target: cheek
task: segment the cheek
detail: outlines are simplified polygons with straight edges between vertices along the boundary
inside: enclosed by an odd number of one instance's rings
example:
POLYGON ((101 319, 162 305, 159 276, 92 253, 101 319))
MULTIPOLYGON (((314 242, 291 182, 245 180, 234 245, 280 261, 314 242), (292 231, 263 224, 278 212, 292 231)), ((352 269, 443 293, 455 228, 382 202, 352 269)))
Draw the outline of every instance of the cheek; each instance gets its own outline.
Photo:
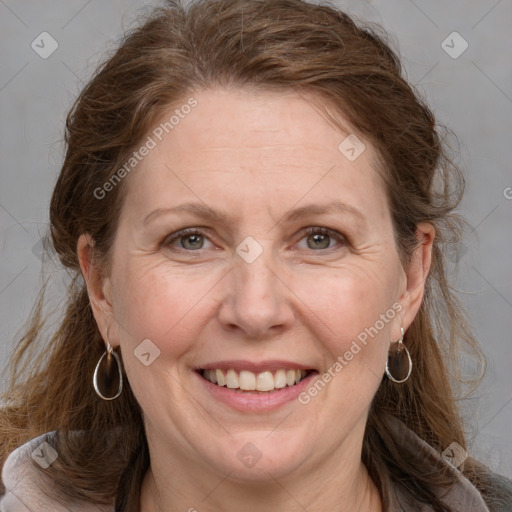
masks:
POLYGON ((321 342, 320 348, 326 355, 323 369, 318 377, 299 397, 299 402, 305 406, 311 417, 316 417, 323 436, 332 441, 334 450, 341 434, 352 431, 359 422, 363 420, 382 381, 392 325, 396 322, 396 311, 393 307, 396 289, 395 276, 391 273, 369 271, 367 266, 362 271, 353 267, 337 274, 337 278, 327 275, 315 283, 320 287, 315 294, 315 303, 308 304, 315 313, 310 319, 314 337, 321 342), (326 293, 319 293, 321 288, 326 293))
POLYGON ((120 327, 120 341, 124 349, 134 351, 145 340, 149 340, 155 345, 162 356, 171 363, 189 348, 201 330, 201 321, 207 321, 204 310, 212 285, 202 276, 188 272, 177 272, 171 271, 163 265, 151 267, 134 266, 119 276, 116 282, 115 306, 114 313, 120 327))
POLYGON ((122 279, 118 281, 115 314, 118 324, 123 363, 130 385, 138 401, 150 417, 157 417, 162 414, 172 414, 162 403, 163 397, 166 403, 187 406, 183 401, 184 395, 180 392, 181 386, 176 384, 184 377, 179 363, 184 361, 183 357, 190 359, 197 349, 197 344, 206 316, 204 308, 207 299, 206 295, 211 286, 205 284, 205 279, 175 272, 163 271, 163 267, 150 269, 138 269, 125 273, 122 279))
POLYGON ((311 324, 316 326, 315 337, 321 341, 321 347, 325 352, 324 368, 320 377, 326 385, 317 384, 316 389, 310 388, 302 398, 304 403, 318 400, 317 404, 326 403, 334 404, 331 410, 323 413, 335 418, 341 408, 356 419, 367 409, 382 380, 393 326, 397 323, 400 306, 396 301, 398 275, 388 269, 397 268, 391 264, 387 266, 367 266, 347 268, 335 277, 328 275, 316 282, 318 286, 315 296, 316 303, 309 308, 317 313, 311 317, 311 324))
MULTIPOLYGON (((396 268, 393 261, 371 261, 355 258, 342 267, 289 272, 285 277, 292 292, 282 299, 295 311, 295 323, 288 326, 290 337, 305 327, 310 333, 309 348, 305 347, 310 356, 315 346, 324 354, 324 361, 326 368, 341 355, 351 359, 350 351, 355 352, 349 365, 366 364, 378 368, 387 350, 394 311, 392 307, 396 296, 396 276, 392 269, 396 268)), ((113 289, 114 315, 120 327, 120 342, 124 354, 133 354, 143 342, 157 352, 170 371, 174 371, 178 360, 186 353, 187 361, 202 350, 197 341, 202 339, 201 333, 209 328, 208 323, 215 323, 215 316, 227 295, 236 291, 224 289, 227 281, 221 279, 223 273, 199 271, 192 266, 176 268, 167 262, 145 260, 132 257, 118 262, 113 277, 113 289)))
MULTIPOLYGON (((371 267, 350 268, 337 270, 315 280, 314 292, 311 291, 310 283, 303 282, 302 291, 297 293, 307 298, 309 289, 309 306, 317 315, 317 324, 324 326, 325 338, 329 342, 330 352, 339 355, 350 349, 351 341, 358 340, 363 346, 365 341, 381 339, 387 340, 392 324, 396 322, 396 309, 400 307, 395 303, 397 295, 397 277, 394 273, 381 268, 371 271, 371 267)), ((388 268, 393 268, 391 264, 388 268)))

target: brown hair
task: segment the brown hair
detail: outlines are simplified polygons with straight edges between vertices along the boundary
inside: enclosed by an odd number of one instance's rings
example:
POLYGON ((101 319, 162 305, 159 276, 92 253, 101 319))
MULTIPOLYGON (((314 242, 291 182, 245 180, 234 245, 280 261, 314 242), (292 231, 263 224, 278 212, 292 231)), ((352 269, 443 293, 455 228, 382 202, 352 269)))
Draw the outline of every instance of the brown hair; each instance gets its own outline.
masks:
MULTIPOLYGON (((94 392, 91 381, 94 368, 104 350, 104 341, 95 323, 76 253, 78 236, 89 232, 95 243, 94 257, 108 276, 109 254, 128 178, 99 201, 93 192, 110 179, 167 109, 188 97, 194 90, 212 86, 266 88, 279 91, 293 90, 323 98, 336 123, 336 112, 341 112, 358 132, 372 142, 381 158, 397 244, 404 264, 418 243, 415 234, 418 222, 430 221, 436 229, 432 263, 422 306, 404 338, 415 365, 409 381, 399 386, 384 378, 371 406, 363 448, 363 460, 377 484, 383 471, 437 511, 447 510, 435 493, 436 486, 452 486, 454 476, 427 468, 425 460, 400 457, 386 417, 398 418, 440 452, 454 441, 465 447, 463 428, 449 376, 459 379, 457 360, 463 347, 482 358, 464 311, 448 283, 442 246, 459 241, 463 220, 454 211, 462 196, 464 181, 461 171, 448 155, 448 146, 431 112, 403 77, 399 59, 380 26, 357 23, 338 9, 294 0, 207 0, 193 2, 186 8, 174 2, 152 11, 144 23, 127 34, 115 54, 102 64, 76 100, 66 120, 66 156, 52 196, 50 210, 51 238, 56 253, 74 278, 69 287, 67 308, 59 328, 47 341, 47 358, 33 357, 30 350, 42 333, 44 286, 29 325, 12 357, 10 386, 4 394, 7 404, 0 413, 0 462, 20 443, 48 431, 57 431, 59 458, 51 467, 51 476, 71 499, 81 497, 98 504, 116 503, 116 510, 137 510, 141 480, 150 463, 141 411, 127 381, 121 397, 111 402, 102 401, 94 392), (87 431, 83 438, 70 436, 72 431, 87 431)), ((468 463, 464 471, 476 485, 480 481, 475 467, 468 463)))

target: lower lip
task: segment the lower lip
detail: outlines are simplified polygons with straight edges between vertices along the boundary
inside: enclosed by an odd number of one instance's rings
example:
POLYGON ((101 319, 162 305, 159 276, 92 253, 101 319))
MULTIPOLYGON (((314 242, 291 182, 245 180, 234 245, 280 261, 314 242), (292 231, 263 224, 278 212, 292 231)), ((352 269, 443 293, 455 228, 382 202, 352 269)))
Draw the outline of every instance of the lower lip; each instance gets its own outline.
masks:
POLYGON ((314 371, 300 382, 290 387, 286 387, 269 392, 242 392, 222 386, 222 387, 212 383, 203 377, 198 372, 194 372, 208 392, 209 392, 218 400, 236 410, 243 412, 270 412, 275 410, 287 403, 297 399, 297 398, 305 389, 311 385, 312 381, 319 373, 314 371))

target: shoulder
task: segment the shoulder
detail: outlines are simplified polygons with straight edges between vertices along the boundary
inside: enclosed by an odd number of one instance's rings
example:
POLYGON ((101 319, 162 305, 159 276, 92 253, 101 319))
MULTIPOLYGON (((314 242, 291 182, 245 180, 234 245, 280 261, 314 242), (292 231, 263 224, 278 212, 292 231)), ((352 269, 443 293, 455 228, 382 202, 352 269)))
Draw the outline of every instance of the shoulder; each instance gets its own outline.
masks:
POLYGON ((478 461, 473 460, 473 465, 478 471, 478 481, 476 485, 487 504, 489 508, 490 512, 508 512, 512 511, 512 480, 500 474, 493 471, 489 468, 478 461))
POLYGON ((4 495, 0 496, 0 512, 32 512, 36 510, 40 512, 67 512, 71 510, 75 512, 114 512, 114 507, 101 508, 84 502, 76 503, 70 503, 62 498, 54 484, 44 471, 58 458, 58 454, 54 447, 55 432, 49 432, 33 439, 22 445, 9 454, 2 469, 1 478, 6 490, 4 495))
MULTIPOLYGON (((403 455, 420 453, 429 458, 438 467, 442 467, 448 472, 452 472, 456 477, 454 485, 447 490, 439 489, 439 495, 446 506, 450 509, 468 512, 512 512, 512 480, 494 472, 484 465, 468 456, 463 449, 459 446, 461 452, 458 457, 468 458, 468 463, 476 472, 477 477, 470 480, 466 474, 462 472, 453 464, 448 453, 438 451, 422 439, 402 422, 393 417, 390 421, 390 427, 403 448, 403 455)), ((401 490, 394 487, 395 498, 405 511, 418 510, 418 505, 413 498, 401 490)), ((428 506, 419 510, 431 512, 428 506)))

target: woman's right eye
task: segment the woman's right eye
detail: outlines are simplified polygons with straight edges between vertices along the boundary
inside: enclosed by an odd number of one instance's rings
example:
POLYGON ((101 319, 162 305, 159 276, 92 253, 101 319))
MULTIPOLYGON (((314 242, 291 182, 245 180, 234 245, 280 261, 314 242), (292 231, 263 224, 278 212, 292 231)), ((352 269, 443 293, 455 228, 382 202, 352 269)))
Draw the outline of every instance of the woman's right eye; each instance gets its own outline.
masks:
POLYGON ((179 250, 182 250, 190 252, 202 249, 204 244, 204 240, 208 239, 205 234, 201 231, 196 229, 186 229, 176 233, 165 239, 162 245, 165 247, 173 248, 171 247, 176 241, 180 241, 181 247, 176 248, 179 250))

